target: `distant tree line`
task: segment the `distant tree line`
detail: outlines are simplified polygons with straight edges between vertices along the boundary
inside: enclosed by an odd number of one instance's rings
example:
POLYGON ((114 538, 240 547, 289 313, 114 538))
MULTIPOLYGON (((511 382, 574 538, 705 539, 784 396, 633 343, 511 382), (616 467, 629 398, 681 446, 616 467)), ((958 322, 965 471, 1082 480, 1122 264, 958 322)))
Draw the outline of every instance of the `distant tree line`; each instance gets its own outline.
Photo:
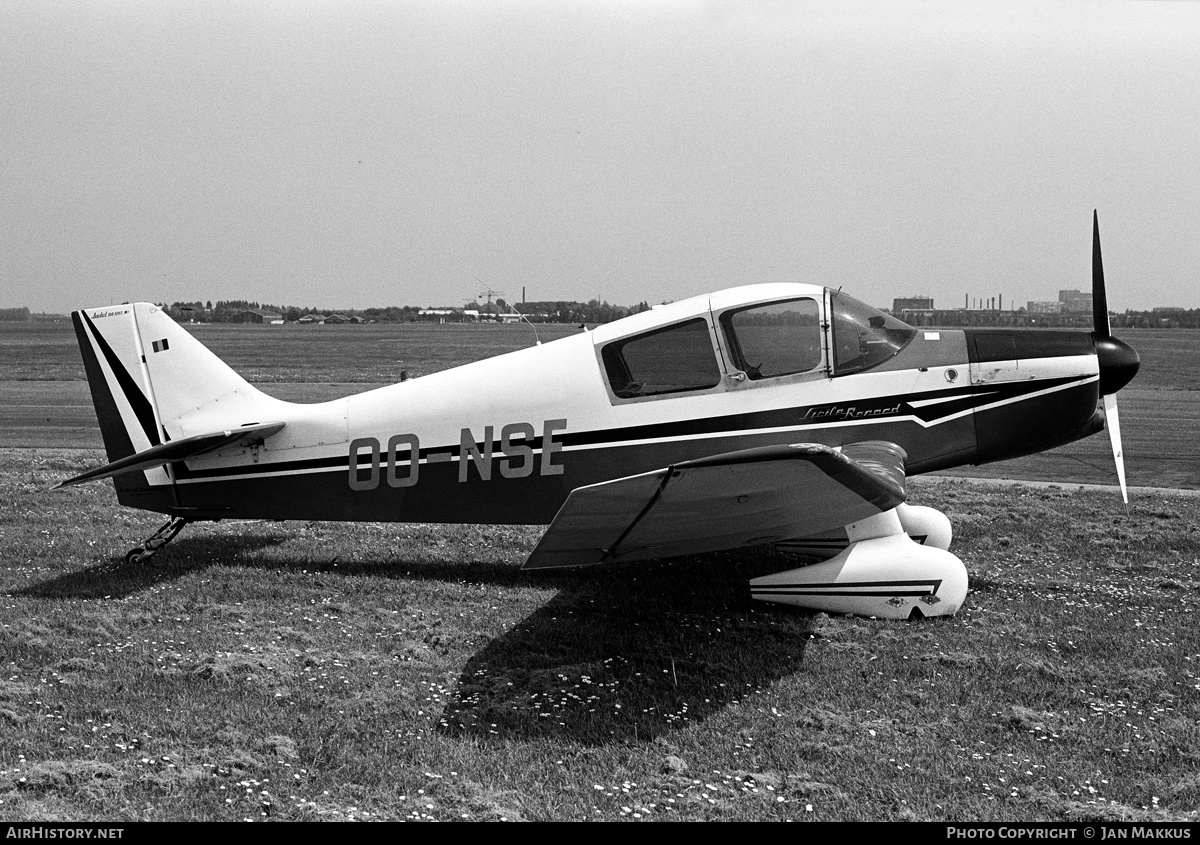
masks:
MULTIPOLYGON (((176 302, 162 306, 175 320, 182 322, 220 323, 234 322, 238 315, 249 310, 279 314, 287 322, 295 322, 308 314, 326 316, 336 313, 349 317, 355 316, 381 323, 411 322, 439 318, 421 315, 422 307, 409 305, 352 309, 320 309, 312 307, 286 306, 243 300, 222 300, 215 303, 211 301, 176 302)), ((633 306, 622 306, 596 300, 585 303, 572 301, 551 301, 529 302, 516 306, 515 310, 533 322, 589 323, 594 324, 606 323, 651 308, 645 301, 633 306)), ((476 311, 485 319, 511 312, 509 304, 501 305, 499 301, 488 304, 469 302, 462 306, 446 306, 441 309, 455 312, 476 311)))
MULTIPOLYGON (((308 314, 356 316, 372 321, 392 323, 437 320, 438 316, 421 316, 422 306, 393 306, 362 309, 319 309, 311 307, 283 306, 244 300, 177 302, 162 306, 177 322, 232 323, 237 315, 249 309, 280 314, 286 322, 295 322, 308 314)), ((916 314, 896 315, 912 325, 941 326, 982 326, 1052 328, 1091 328, 1091 312, 1049 313, 1029 312, 1022 308, 1016 311, 1001 311, 982 309, 948 309, 916 314)), ((601 324, 651 309, 646 300, 632 306, 621 306, 593 299, 587 303, 572 301, 534 301, 521 304, 515 309, 532 322, 549 322, 601 324)), ((1166 308, 1128 311, 1109 315, 1112 328, 1200 328, 1200 309, 1166 308)), ((507 304, 469 302, 460 307, 446 306, 454 312, 474 310, 487 318, 511 312, 507 304)), ((19 322, 62 316, 33 314, 28 307, 0 308, 0 322, 19 322)))
POLYGON ((1113 315, 1110 319, 1112 327, 1161 328, 1200 328, 1200 309, 1164 308, 1158 308, 1148 311, 1127 311, 1119 315, 1113 315))
MULTIPOLYGON (((1023 308, 1016 311, 1008 311, 960 309, 935 310, 925 315, 896 315, 913 325, 948 326, 1059 328, 1091 328, 1093 324, 1092 312, 1043 313, 1029 312, 1023 308)), ((1157 308, 1143 311, 1130 310, 1110 314, 1110 325, 1114 328, 1200 328, 1200 309, 1157 308)))
MULTIPOLYGON (((586 303, 571 301, 532 301, 516 305, 514 309, 532 322, 546 322, 602 324, 651 309, 645 300, 633 306, 621 306, 594 299, 586 303)), ((493 305, 494 313, 511 313, 508 308, 499 309, 493 305)), ((471 307, 477 307, 483 312, 488 307, 475 304, 471 307)))

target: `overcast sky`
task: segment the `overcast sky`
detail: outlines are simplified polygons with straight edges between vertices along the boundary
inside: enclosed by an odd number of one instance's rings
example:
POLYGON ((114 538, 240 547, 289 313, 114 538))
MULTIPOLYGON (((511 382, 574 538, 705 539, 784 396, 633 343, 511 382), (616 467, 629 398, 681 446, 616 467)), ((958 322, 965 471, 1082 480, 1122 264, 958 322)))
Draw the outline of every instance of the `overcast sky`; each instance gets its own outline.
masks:
POLYGON ((899 296, 932 295, 940 307, 1002 294, 1006 306, 1090 286, 1091 214, 1099 207, 1111 306, 1200 305, 1200 4, 1189 2, 956 3, 836 2, 475 2, 2 0, 0 14, 0 304, 57 312, 130 300, 250 299, 277 305, 354 308, 395 304, 460 305, 488 287, 531 299, 670 300, 743 283, 792 280, 831 285, 880 306, 899 296))

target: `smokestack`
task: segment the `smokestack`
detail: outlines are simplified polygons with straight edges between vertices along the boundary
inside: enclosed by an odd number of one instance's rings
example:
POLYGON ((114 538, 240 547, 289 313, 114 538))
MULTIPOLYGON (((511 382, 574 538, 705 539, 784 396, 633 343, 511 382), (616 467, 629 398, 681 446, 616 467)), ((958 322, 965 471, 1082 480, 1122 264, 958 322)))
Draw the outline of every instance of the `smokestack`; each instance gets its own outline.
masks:
POLYGON ((999 305, 998 310, 1003 310, 1002 301, 1002 294, 1000 294, 999 297, 999 305))

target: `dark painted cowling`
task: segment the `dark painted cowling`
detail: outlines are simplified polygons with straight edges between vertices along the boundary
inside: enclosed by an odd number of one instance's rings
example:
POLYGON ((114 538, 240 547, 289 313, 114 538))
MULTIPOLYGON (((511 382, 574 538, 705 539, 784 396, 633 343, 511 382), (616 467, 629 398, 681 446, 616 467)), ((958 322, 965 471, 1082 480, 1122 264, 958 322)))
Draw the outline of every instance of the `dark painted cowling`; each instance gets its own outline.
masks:
POLYGON ((1135 377, 1140 365, 1139 355, 1130 345, 1111 335, 1098 228, 1098 215, 1094 214, 1093 249, 1093 332, 992 329, 966 329, 967 349, 972 365, 988 362, 1011 362, 1019 372, 1022 360, 1096 354, 1099 380, 1016 404, 994 403, 975 412, 977 442, 976 464, 1032 454, 1086 437, 1109 427, 1118 474, 1124 490, 1124 472, 1115 394, 1135 377))

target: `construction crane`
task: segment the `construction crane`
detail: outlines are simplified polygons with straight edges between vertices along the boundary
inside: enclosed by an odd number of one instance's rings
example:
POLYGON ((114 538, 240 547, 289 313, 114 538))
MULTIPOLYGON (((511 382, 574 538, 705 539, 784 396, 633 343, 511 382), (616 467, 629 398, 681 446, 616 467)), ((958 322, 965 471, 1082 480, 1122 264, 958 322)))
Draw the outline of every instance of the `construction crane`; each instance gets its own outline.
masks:
MULTIPOLYGON (((481 292, 475 296, 487 296, 487 313, 491 313, 491 309, 492 297, 495 296, 499 297, 505 295, 505 291, 496 290, 489 287, 484 291, 481 292)), ((483 285, 484 283, 476 277, 476 281, 483 285)))

